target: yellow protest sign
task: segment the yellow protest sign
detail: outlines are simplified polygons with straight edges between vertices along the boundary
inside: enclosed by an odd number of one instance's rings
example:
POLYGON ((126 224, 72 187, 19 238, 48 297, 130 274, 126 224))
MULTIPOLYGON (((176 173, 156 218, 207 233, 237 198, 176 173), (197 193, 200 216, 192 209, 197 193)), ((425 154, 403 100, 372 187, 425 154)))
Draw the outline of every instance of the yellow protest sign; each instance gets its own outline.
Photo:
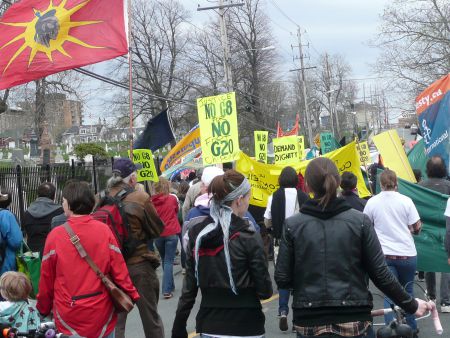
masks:
POLYGON ((315 138, 314 139, 314 143, 320 150, 321 146, 320 139, 320 134, 316 134, 315 138))
POLYGON ((359 154, 360 158, 361 165, 366 165, 372 162, 371 159, 370 154, 370 150, 367 141, 362 142, 356 143, 357 150, 359 154))
MULTIPOLYGON (((262 207, 267 207, 267 198, 278 189, 278 178, 285 165, 275 165, 260 163, 241 152, 239 157, 236 162, 236 170, 240 172, 247 177, 252 187, 252 192, 250 204, 262 207)), ((347 171, 354 173, 357 177, 358 181, 357 188, 360 197, 370 196, 370 192, 365 185, 363 177, 360 168, 359 154, 357 153, 355 141, 347 145, 329 153, 324 156, 332 160, 336 165, 340 173, 347 171)), ((289 164, 299 172, 304 173, 307 165, 310 161, 297 161, 297 163, 289 164)))
POLYGON ((133 162, 137 164, 141 164, 142 168, 137 170, 137 181, 140 182, 145 181, 149 181, 158 182, 159 180, 156 168, 154 162, 152 151, 148 149, 133 149, 133 162))
POLYGON ((396 130, 390 130, 379 134, 373 137, 373 141, 378 150, 382 157, 384 166, 396 172, 396 175, 401 178, 413 183, 417 183, 415 177, 399 136, 396 130))
POLYGON ((297 163, 299 160, 299 144, 296 135, 292 136, 288 136, 273 139, 274 154, 276 164, 288 164, 297 163))
POLYGON ((201 98, 197 98, 197 105, 200 129, 201 142, 203 162, 206 165, 228 162, 233 161, 239 154, 239 144, 238 135, 237 116, 235 96, 234 91, 226 94, 201 98))
POLYGON ((254 131, 255 153, 255 159, 264 163, 267 163, 267 153, 268 135, 268 131, 254 131))
POLYGON ((299 149, 299 159, 302 160, 305 156, 304 149, 305 151, 304 141, 304 137, 302 134, 301 136, 297 136, 298 143, 299 149))

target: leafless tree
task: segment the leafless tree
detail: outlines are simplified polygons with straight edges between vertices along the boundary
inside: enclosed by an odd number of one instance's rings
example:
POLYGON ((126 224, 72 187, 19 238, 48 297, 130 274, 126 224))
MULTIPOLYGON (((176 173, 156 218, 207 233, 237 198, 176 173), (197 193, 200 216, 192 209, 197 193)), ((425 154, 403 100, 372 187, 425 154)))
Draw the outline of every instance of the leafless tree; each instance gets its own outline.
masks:
POLYGON ((450 65, 450 2, 446 0, 393 0, 387 5, 382 16, 382 23, 379 34, 372 44, 381 49, 381 55, 376 66, 377 71, 390 77, 391 89, 406 93, 408 101, 414 102, 413 98, 426 87, 439 78, 449 73, 450 65))
MULTIPOLYGON (((180 2, 176 0, 136 0, 133 5, 133 25, 131 47, 133 58, 132 62, 133 74, 133 87, 141 93, 133 93, 134 118, 142 117, 147 120, 169 106, 172 114, 175 127, 179 125, 183 118, 186 107, 184 103, 192 87, 191 80, 194 74, 194 70, 188 66, 189 38, 190 31, 186 24, 189 14, 180 2)), ((120 58, 117 62, 112 72, 121 76, 128 85, 128 61, 124 58, 120 58)), ((128 95, 127 91, 121 91, 115 104, 124 109, 128 100, 128 95)), ((126 109, 121 110, 125 114, 129 115, 126 109)))
MULTIPOLYGON (((308 72, 307 82, 308 102, 313 120, 314 132, 318 132, 320 124, 320 117, 326 115, 331 116, 336 133, 335 137, 341 137, 346 128, 348 130, 347 119, 347 114, 350 108, 350 104, 354 101, 357 91, 355 83, 350 79, 351 71, 351 67, 342 55, 335 55, 329 56, 326 52, 318 58, 317 68, 308 72)), ((297 90, 301 93, 299 88, 300 84, 299 80, 295 79, 297 90)), ((303 99, 301 94, 299 104, 303 105, 303 99)))

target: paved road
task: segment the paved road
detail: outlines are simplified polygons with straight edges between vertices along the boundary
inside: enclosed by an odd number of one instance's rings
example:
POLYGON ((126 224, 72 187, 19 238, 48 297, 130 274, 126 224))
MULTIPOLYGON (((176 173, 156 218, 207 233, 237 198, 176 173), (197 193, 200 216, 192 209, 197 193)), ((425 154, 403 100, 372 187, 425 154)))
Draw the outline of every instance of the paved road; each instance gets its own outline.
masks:
MULTIPOLYGON (((170 337, 171 330, 177 304, 180 293, 183 276, 181 274, 180 265, 174 266, 175 276, 175 282, 176 288, 173 299, 167 300, 161 299, 159 305, 159 311, 164 323, 165 331, 165 337, 170 337)), ((295 338, 295 334, 291 332, 282 333, 278 328, 278 321, 277 317, 278 307, 278 296, 275 290, 275 294, 271 299, 264 301, 263 310, 266 316, 266 338, 285 338, 290 337, 295 338)), ((126 337, 144 337, 144 335, 138 312, 136 308, 129 316, 127 324, 126 337)), ((431 318, 425 318, 419 322, 420 334, 420 338, 429 338, 438 337, 433 328, 431 318)), ((198 310, 199 298, 189 319, 188 326, 189 338, 198 337, 195 333, 195 316, 198 310)), ((450 329, 450 314, 440 314, 441 319, 444 330, 443 337, 449 337, 450 329)), ((371 289, 374 294, 375 308, 381 308, 383 303, 382 298, 374 293, 382 294, 375 287, 371 286, 371 289)), ((416 285, 416 295, 423 298, 423 293, 416 285)), ((270 268, 273 275, 273 265, 271 261, 270 268)), ((379 318, 374 321, 379 323, 383 320, 379 318)), ((425 282, 418 283, 425 288, 425 282)), ((157 272, 161 273, 160 267, 157 272)))

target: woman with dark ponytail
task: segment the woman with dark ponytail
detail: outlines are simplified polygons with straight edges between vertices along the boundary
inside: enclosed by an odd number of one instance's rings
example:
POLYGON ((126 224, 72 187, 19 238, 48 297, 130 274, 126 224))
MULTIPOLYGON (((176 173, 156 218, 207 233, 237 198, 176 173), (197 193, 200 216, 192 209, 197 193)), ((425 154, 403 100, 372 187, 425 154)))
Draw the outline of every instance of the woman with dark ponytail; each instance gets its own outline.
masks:
POLYGON ((421 300, 415 300, 404 290, 386 265, 385 258, 373 226, 369 218, 361 212, 351 208, 344 199, 336 197, 340 181, 340 177, 336 166, 331 160, 321 157, 311 161, 305 171, 305 182, 315 197, 304 203, 299 213, 287 219, 284 227, 275 274, 275 280, 279 288, 287 289, 292 288, 294 292, 292 305, 295 329, 299 338, 320 336, 325 337, 370 337, 374 334, 371 328, 372 320, 370 313, 373 306, 368 284, 368 276, 377 287, 408 313, 420 315, 431 309, 431 305, 421 300))
POLYGON ((244 217, 248 209, 250 196, 250 184, 243 175, 233 170, 228 170, 225 174, 215 177, 207 188, 212 197, 209 215, 204 221, 193 226, 189 231, 189 241, 187 247, 186 275, 184 280, 182 294, 180 298, 172 331, 172 338, 187 338, 186 323, 200 287, 202 293, 202 300, 196 319, 196 331, 204 338, 218 338, 227 336, 256 338, 263 337, 265 320, 260 300, 270 298, 273 291, 261 237, 244 217))

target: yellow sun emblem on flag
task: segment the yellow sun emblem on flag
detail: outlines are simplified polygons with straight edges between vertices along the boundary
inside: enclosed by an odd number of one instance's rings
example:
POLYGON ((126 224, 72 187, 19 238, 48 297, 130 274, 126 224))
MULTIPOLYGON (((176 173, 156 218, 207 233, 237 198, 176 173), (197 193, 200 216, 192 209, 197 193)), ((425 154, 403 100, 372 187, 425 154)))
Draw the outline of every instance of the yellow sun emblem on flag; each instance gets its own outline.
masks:
POLYGON ((29 22, 22 22, 18 23, 8 22, 0 22, 3 25, 26 28, 25 31, 0 47, 0 51, 15 42, 24 39, 23 43, 16 51, 8 63, 3 71, 3 75, 14 60, 18 57, 28 48, 32 48, 28 62, 28 67, 32 63, 35 57, 38 52, 45 53, 49 61, 53 62, 52 52, 58 51, 67 57, 72 58, 66 51, 63 46, 66 41, 88 48, 103 48, 105 47, 94 46, 84 42, 69 34, 71 28, 101 23, 103 21, 78 21, 80 22, 71 21, 71 16, 88 4, 92 0, 87 0, 70 9, 65 8, 68 0, 62 0, 58 6, 53 5, 53 0, 50 0, 48 8, 42 12, 34 9, 34 19, 29 22))

